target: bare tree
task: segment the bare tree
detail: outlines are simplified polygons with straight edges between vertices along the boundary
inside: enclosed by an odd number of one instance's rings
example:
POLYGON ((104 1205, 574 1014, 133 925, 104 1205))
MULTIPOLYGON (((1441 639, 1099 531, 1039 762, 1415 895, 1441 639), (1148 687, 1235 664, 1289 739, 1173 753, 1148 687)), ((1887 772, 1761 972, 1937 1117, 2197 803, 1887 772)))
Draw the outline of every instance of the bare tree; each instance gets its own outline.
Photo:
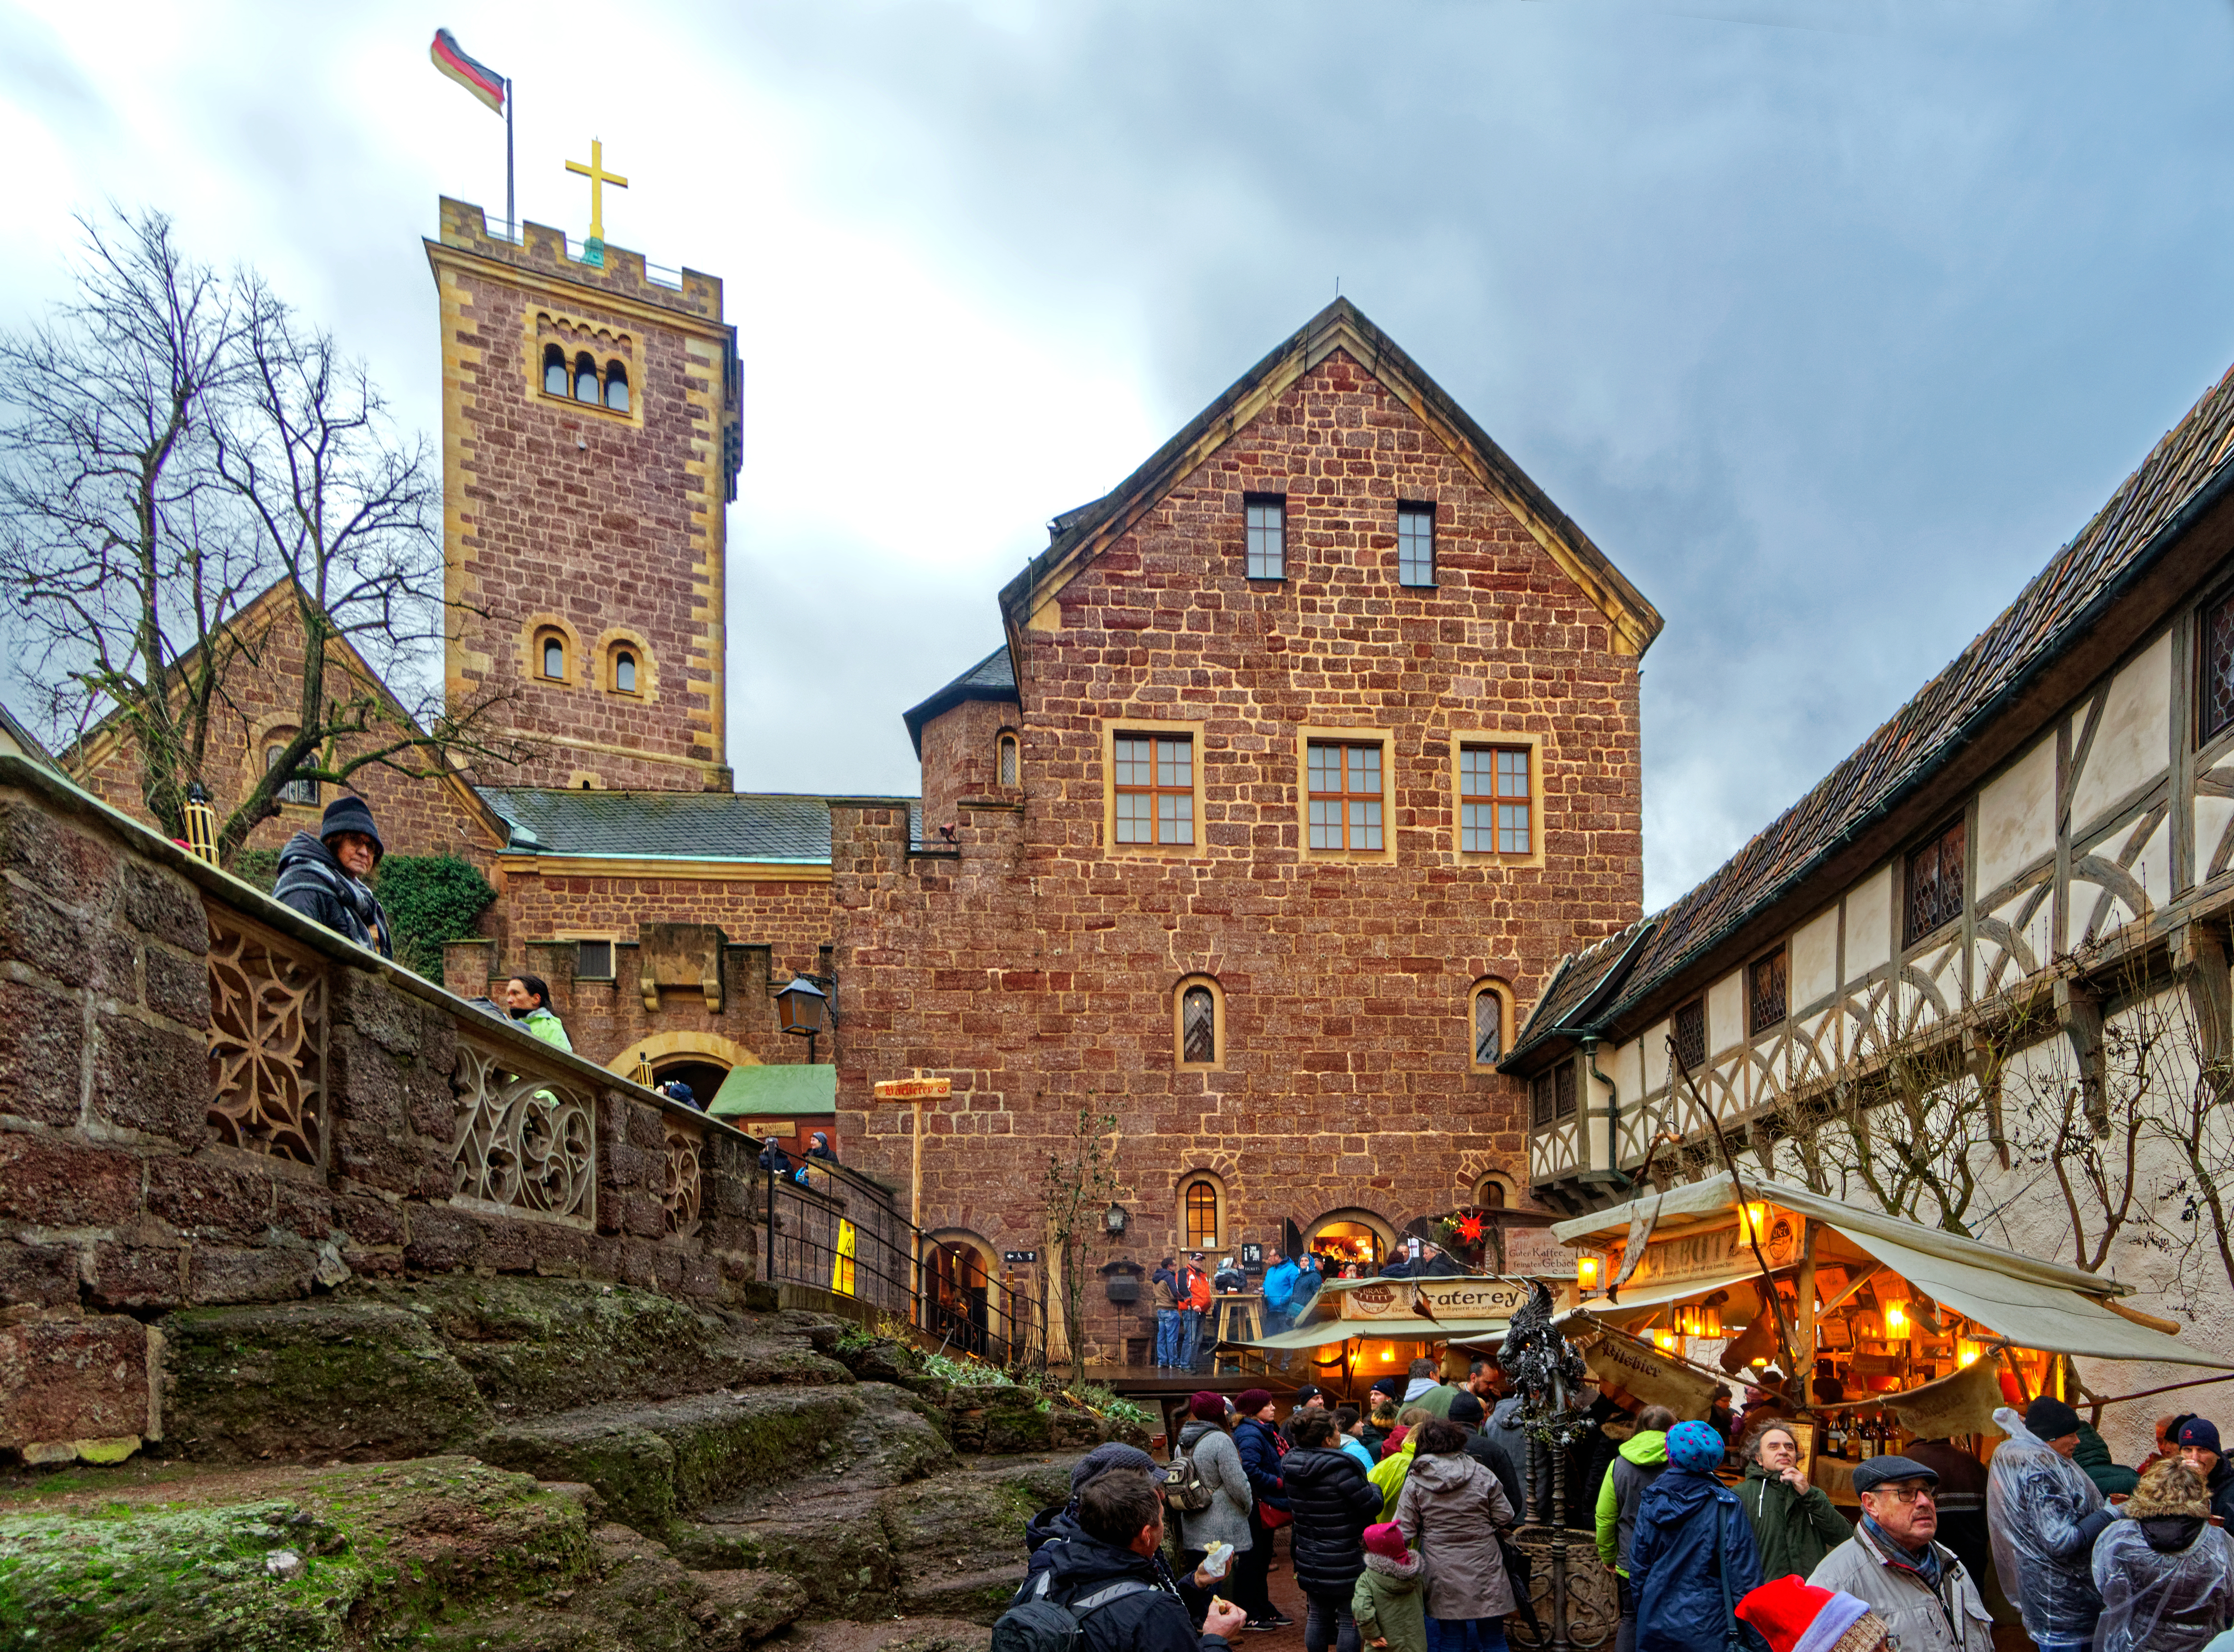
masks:
POLYGON ((42 692, 48 724, 80 741, 104 720, 133 748, 146 811, 169 833, 182 837, 187 787, 198 781, 219 804, 221 857, 228 861, 296 780, 343 784, 372 764, 425 778, 444 774, 454 754, 518 761, 522 746, 487 732, 505 689, 466 706, 445 705, 434 684, 405 701, 393 692, 441 637, 447 620, 439 476, 426 440, 399 438, 378 389, 324 331, 305 328, 251 271, 222 278, 180 253, 168 218, 152 212, 107 225, 87 221, 75 294, 45 327, 0 337, 0 575, 36 645, 23 668, 42 692), (268 766, 218 761, 245 744, 251 728, 244 684, 283 670, 291 675, 295 728, 268 766), (379 682, 351 669, 345 646, 362 658, 379 682), (245 781, 227 796, 226 776, 245 772, 245 781))
POLYGON ((0 334, 0 578, 32 635, 28 669, 43 693, 47 722, 82 735, 96 716, 113 712, 136 748, 143 804, 167 832, 182 836, 186 780, 202 770, 214 707, 232 658, 227 626, 258 583, 258 568, 213 465, 212 407, 235 380, 245 319, 232 285, 180 253, 168 218, 152 212, 106 225, 81 219, 87 246, 75 271, 76 291, 49 323, 23 334, 0 334))
POLYGON ((1118 1126, 1114 1115, 1096 1115, 1090 1107, 1081 1107, 1071 1136, 1048 1155, 1042 1179, 1042 1207, 1048 1239, 1061 1276, 1061 1309, 1070 1348, 1074 1382, 1082 1381, 1085 1355, 1082 1336, 1084 1288, 1083 1270, 1084 1241, 1105 1200, 1112 1196, 1116 1182, 1104 1140, 1118 1126))

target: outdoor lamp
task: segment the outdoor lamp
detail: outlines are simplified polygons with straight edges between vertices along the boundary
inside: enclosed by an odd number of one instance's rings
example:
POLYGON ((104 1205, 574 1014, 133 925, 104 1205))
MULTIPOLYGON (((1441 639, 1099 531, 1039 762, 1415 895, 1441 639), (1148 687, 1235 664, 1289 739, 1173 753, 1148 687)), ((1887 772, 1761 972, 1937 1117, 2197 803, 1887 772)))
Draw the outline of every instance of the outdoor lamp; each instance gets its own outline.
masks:
POLYGON ((1886 1338, 1891 1340, 1904 1340, 1910 1334, 1906 1303, 1888 1300, 1883 1305, 1885 1335, 1886 1338))
POLYGON ((1596 1290, 1599 1283, 1602 1268, 1601 1259, 1596 1256, 1578 1255, 1576 1261, 1576 1276, 1578 1290, 1585 1293, 1596 1290))
POLYGON ((1966 1339, 1959 1342, 1957 1352, 1958 1366, 1966 1368, 1976 1362, 1983 1355, 1983 1348, 1978 1342, 1966 1339))
POLYGON ((1654 1342, 1662 1351, 1673 1351, 1676 1345, 1676 1333, 1672 1329, 1662 1329, 1654 1332, 1654 1342))
POLYGON ((1121 1237, 1126 1229, 1128 1218, 1126 1211, 1114 1199, 1104 1216, 1104 1226, 1112 1237, 1121 1237))
POLYGON ((813 981, 803 976, 795 976, 774 995, 781 1029, 786 1033, 813 1038, 824 1031, 830 1003, 826 996, 813 981))
POLYGON ((1741 1237, 1750 1241, 1757 1241, 1764 1235, 1767 1224, 1767 1205, 1761 1201, 1751 1201, 1740 1205, 1741 1237))

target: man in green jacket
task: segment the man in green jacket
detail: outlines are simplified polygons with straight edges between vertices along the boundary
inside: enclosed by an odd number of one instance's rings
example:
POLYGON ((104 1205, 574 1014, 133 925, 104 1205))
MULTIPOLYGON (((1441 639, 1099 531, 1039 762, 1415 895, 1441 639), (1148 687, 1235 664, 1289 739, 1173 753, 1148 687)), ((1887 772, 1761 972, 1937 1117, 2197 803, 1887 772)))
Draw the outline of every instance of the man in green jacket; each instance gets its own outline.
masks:
POLYGON ((560 1019, 550 1008, 550 988, 541 976, 522 974, 508 979, 505 990, 505 1004, 511 1016, 540 1041, 572 1054, 571 1041, 560 1019))
POLYGON ((1781 1420, 1769 1420, 1760 1426, 1747 1441, 1747 1469, 1737 1498, 1754 1526, 1765 1583, 1788 1575, 1810 1577, 1828 1552, 1852 1537, 1852 1527, 1832 1506, 1825 1490, 1812 1485, 1800 1465, 1796 1435, 1781 1420))
POLYGON ((1619 1611, 1615 1652, 1634 1652, 1636 1633, 1636 1597, 1629 1580, 1629 1552, 1636 1511, 1645 1491, 1667 1466, 1666 1434, 1677 1420, 1668 1407, 1646 1406, 1637 1414, 1635 1431, 1618 1448, 1616 1459, 1602 1479, 1596 1510, 1596 1541, 1603 1564, 1616 1575, 1619 1611))

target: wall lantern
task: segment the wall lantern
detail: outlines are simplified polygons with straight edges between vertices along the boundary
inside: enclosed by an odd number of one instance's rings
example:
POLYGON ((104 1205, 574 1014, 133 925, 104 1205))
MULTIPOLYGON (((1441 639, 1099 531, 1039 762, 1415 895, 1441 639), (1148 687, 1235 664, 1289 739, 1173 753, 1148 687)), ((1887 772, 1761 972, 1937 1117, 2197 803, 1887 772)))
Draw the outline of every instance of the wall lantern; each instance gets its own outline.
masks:
POLYGON ((813 977, 797 974, 774 995, 780 1029, 786 1034, 808 1038, 808 1062, 814 1061, 814 1040, 835 1020, 829 997, 813 977))
POLYGON ((1112 1238, 1121 1237, 1127 1228, 1128 1218, 1123 1208, 1113 1200, 1104 1216, 1104 1227, 1112 1238))

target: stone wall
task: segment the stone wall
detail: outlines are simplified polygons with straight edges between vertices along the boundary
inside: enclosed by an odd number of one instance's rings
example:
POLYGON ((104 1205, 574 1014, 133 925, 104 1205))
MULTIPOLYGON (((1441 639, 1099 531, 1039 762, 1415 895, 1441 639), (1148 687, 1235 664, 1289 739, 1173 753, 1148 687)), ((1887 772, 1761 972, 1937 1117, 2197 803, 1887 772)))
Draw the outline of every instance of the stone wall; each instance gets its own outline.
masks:
POLYGON ((162 1433, 159 1316, 183 1306, 285 1302, 365 1277, 476 1272, 546 1274, 617 1282, 712 1303, 735 1300, 756 1273, 751 1145, 735 1131, 545 1045, 272 904, 31 763, 0 757, 0 1446, 36 1461, 120 1455, 162 1433))
MULTIPOLYGON (((955 1094, 931 1115, 924 1151, 924 1227, 973 1233, 990 1253, 1044 1247, 1036 1190, 1050 1152, 1064 1152, 1081 1113, 1114 1119, 1119 1199, 1133 1219, 1124 1242, 1091 1244, 1087 1263, 1149 1262, 1181 1244, 1180 1184, 1209 1172, 1223 1200, 1216 1250, 1279 1242, 1281 1224, 1357 1209, 1391 1228, 1473 1200, 1486 1178, 1525 1187, 1521 1087, 1473 1061, 1469 990, 1491 977, 1509 985, 1522 1014, 1561 955, 1638 917, 1643 893, 1636 658, 1617 647, 1607 619, 1513 514, 1379 380, 1334 352, 1156 502, 1055 595, 1060 623, 1016 627, 1023 760, 1018 804, 976 808, 963 800, 991 744, 990 707, 960 707, 925 729, 924 796, 954 798, 955 852, 909 852, 905 811, 868 801, 833 803, 841 1127, 871 1170, 903 1180, 911 1168, 908 1111, 871 1105, 868 1085, 918 1069, 953 1078, 955 1094), (1184 850, 1133 851, 1107 841, 1106 738, 1114 727, 1189 731, 1201 773, 1196 842, 1184 850), (1316 728, 1376 730, 1391 776, 1383 853, 1315 853, 1307 849, 1302 743, 1316 728), (1538 853, 1512 857, 1464 852, 1457 832, 1453 744, 1473 734, 1534 746, 1541 802, 1538 853), (1210 977, 1222 996, 1224 1041, 1217 1062, 1186 1067, 1175 1050, 1174 1000, 1192 976, 1210 977), (1244 578, 1244 490, 1286 494, 1287 578, 1244 578), (1397 501, 1434 505, 1438 584, 1422 591, 1397 583, 1397 501)), ((1124 1359, 1150 1334, 1146 1311, 1108 1305, 1096 1279, 1087 1294, 1094 1357, 1124 1359)))

